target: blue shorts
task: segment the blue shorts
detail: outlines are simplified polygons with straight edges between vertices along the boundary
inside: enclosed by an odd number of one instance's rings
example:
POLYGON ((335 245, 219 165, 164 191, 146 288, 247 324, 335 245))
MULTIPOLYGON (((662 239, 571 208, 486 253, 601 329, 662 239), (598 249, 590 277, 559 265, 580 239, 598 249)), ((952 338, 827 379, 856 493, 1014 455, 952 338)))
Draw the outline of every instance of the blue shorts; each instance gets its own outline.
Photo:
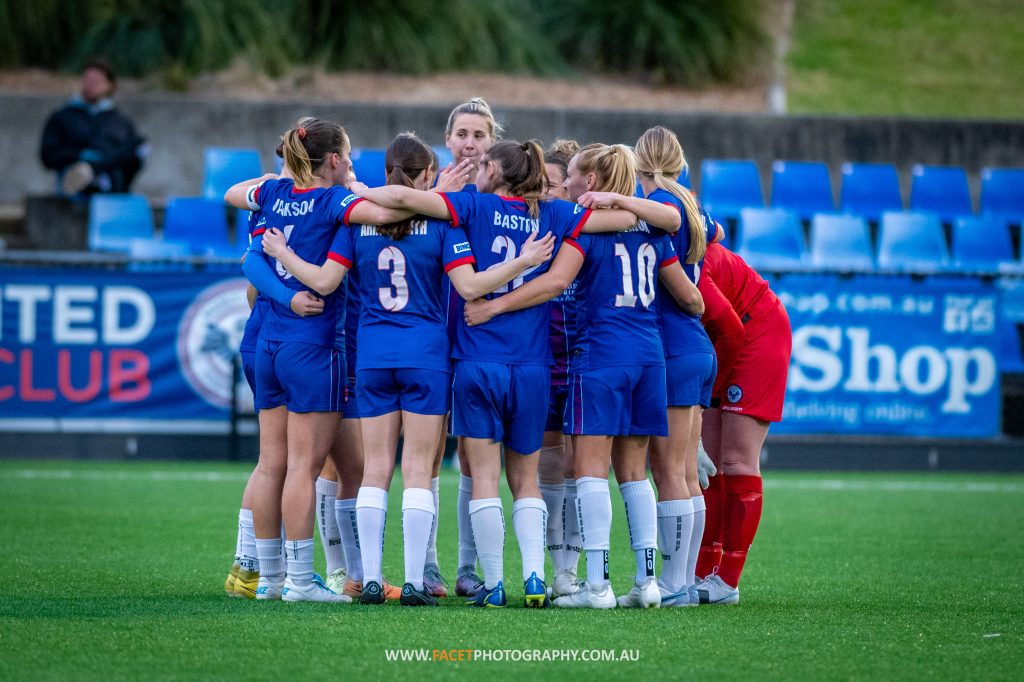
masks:
POLYGON ((331 348, 319 345, 288 341, 261 340, 256 356, 254 401, 256 409, 272 409, 284 405, 292 412, 341 412, 344 400, 346 381, 343 354, 331 348))
POLYGON ((545 428, 545 432, 554 431, 562 432, 565 411, 565 407, 569 391, 569 387, 566 385, 557 386, 553 384, 550 388, 550 399, 547 420, 545 428))
POLYGON ((666 359, 667 403, 669 407, 685 407, 699 405, 705 408, 710 406, 711 393, 717 372, 717 356, 713 353, 691 353, 672 357, 666 359))
POLYGON ((245 379, 254 395, 256 391, 255 366, 256 351, 247 351, 240 351, 242 372, 245 379))
POLYGON ((472 361, 456 361, 452 389, 452 434, 460 436, 498 441, 519 454, 531 454, 541 449, 548 410, 551 369, 544 365, 511 365, 500 363, 472 361))
POLYGON ((356 376, 356 392, 359 397, 359 413, 361 418, 376 417, 400 410, 423 415, 442 415, 448 413, 451 384, 451 375, 446 371, 416 368, 358 369, 356 376))
POLYGON ((574 435, 635 436, 668 436, 666 411, 667 401, 664 366, 640 366, 630 365, 598 368, 570 374, 571 389, 565 412, 564 433, 574 435))
POLYGON ((351 374, 348 378, 343 409, 343 419, 359 419, 362 415, 362 405, 359 394, 357 390, 355 374, 351 374))

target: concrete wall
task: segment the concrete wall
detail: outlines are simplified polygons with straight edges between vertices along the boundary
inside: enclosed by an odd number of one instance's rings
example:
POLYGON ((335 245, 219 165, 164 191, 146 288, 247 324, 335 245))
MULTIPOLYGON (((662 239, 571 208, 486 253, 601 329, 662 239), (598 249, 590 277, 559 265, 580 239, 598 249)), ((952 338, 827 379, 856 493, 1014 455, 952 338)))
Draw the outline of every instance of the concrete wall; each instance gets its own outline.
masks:
MULTIPOLYGON (((915 163, 965 166, 971 178, 973 193, 977 196, 979 170, 986 166, 1024 166, 1024 122, 929 120, 916 119, 637 112, 499 107, 495 112, 507 128, 507 138, 536 137, 547 142, 559 137, 590 141, 633 143, 646 128, 660 123, 678 132, 696 177, 701 158, 753 158, 759 162, 767 190, 772 160, 825 160, 832 169, 834 186, 838 189, 841 162, 896 162, 908 197, 911 166, 915 163)), ((120 105, 152 144, 152 154, 134 189, 155 198, 198 194, 202 177, 202 150, 207 146, 244 146, 262 149, 266 168, 272 168, 273 148, 280 133, 301 115, 315 115, 343 122, 357 146, 383 147, 399 131, 414 130, 431 144, 440 144, 449 107, 295 102, 203 101, 184 96, 164 95, 121 99, 120 105)), ((0 95, 0 167, 8 168, 8 180, 0 186, 0 202, 20 201, 26 194, 50 194, 55 183, 38 160, 38 141, 47 114, 62 104, 62 97, 0 95)))

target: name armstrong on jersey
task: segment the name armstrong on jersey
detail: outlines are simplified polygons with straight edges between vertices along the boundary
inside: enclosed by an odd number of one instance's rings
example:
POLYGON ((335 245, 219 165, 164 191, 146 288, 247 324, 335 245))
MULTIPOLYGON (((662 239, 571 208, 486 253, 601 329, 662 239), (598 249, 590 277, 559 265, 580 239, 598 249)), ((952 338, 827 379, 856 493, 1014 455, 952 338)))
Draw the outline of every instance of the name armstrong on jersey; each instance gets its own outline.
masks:
MULTIPOLYGON (((411 222, 410 236, 424 236, 428 234, 427 223, 423 220, 411 222)), ((359 236, 364 237, 383 236, 379 234, 378 226, 364 225, 361 227, 359 236)))

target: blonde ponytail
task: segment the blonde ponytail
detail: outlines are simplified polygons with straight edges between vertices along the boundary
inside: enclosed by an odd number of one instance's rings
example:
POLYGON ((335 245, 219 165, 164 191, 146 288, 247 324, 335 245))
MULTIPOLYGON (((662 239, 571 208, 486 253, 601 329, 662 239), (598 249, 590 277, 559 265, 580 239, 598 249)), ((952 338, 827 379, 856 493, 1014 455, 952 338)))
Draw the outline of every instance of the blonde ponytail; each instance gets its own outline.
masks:
POLYGON ((686 167, 686 160, 676 134, 660 125, 646 131, 638 140, 635 150, 639 173, 653 180, 657 187, 674 195, 683 203, 690 233, 690 247, 685 257, 686 264, 695 264, 705 257, 707 246, 707 228, 701 207, 695 196, 689 190, 678 183, 676 179, 686 167))

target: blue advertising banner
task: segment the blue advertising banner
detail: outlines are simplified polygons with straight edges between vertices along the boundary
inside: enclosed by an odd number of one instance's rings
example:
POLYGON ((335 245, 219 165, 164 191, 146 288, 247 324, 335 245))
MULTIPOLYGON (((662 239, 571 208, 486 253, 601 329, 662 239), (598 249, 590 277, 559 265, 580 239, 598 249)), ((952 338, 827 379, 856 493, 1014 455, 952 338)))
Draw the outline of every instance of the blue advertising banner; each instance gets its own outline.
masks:
MULTIPOLYGON (((232 364, 249 311, 245 295, 246 281, 229 270, 145 271, 62 268, 18 268, 0 267, 0 428, 8 430, 131 431, 179 431, 218 432, 226 430, 232 392, 232 364)), ((251 393, 242 379, 240 391, 251 410, 251 393)))
POLYGON ((943 437, 993 437, 1000 432, 1000 386, 997 360, 998 336, 998 292, 993 282, 963 278, 842 277, 820 275, 790 275, 771 282, 787 309, 793 329, 793 351, 782 423, 771 426, 774 434, 802 434, 817 433, 943 437))

